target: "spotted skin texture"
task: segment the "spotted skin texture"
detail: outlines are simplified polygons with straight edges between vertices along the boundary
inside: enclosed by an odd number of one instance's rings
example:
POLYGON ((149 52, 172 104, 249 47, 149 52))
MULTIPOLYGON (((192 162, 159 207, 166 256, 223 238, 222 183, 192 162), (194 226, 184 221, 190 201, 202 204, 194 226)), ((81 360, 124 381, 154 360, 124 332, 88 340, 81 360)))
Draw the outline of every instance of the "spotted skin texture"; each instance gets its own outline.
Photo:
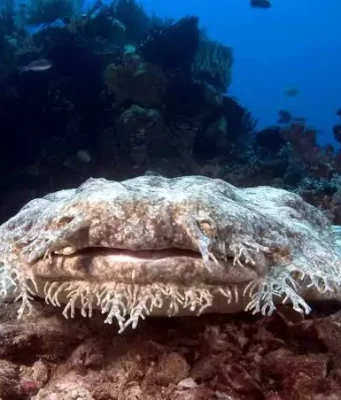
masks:
POLYGON ((76 189, 63 190, 29 202, 12 218, 0 227, 0 292, 5 296, 14 288, 22 302, 19 317, 28 309, 35 296, 40 296, 55 306, 63 306, 65 317, 73 316, 78 308, 83 316, 91 316, 95 307, 107 315, 105 322, 110 323, 116 320, 122 333, 127 326, 136 327, 139 320, 147 315, 172 315, 213 311, 233 312, 245 309, 255 313, 272 314, 278 301, 290 301, 297 312, 309 313, 310 308, 304 298, 308 296, 332 296, 338 289, 341 277, 341 264, 333 233, 324 215, 297 195, 284 190, 267 187, 239 189, 221 180, 198 176, 189 176, 170 179, 159 176, 147 175, 120 182, 91 178, 76 189))

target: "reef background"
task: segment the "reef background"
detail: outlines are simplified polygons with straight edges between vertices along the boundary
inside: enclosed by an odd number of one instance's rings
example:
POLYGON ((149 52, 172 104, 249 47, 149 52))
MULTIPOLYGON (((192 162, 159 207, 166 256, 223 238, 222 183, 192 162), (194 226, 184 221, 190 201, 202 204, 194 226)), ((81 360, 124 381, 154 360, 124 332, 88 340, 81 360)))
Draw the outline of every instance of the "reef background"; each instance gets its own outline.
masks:
MULTIPOLYGON (((212 40, 200 29, 197 16, 188 16, 174 22, 148 16, 142 7, 134 1, 118 0, 107 6, 96 3, 84 16, 80 2, 36 0, 17 5, 11 0, 7 0, 2 10, 0 29, 0 118, 3 135, 0 158, 0 183, 1 189, 0 220, 5 220, 30 199, 66 187, 77 186, 89 176, 121 179, 151 171, 169 176, 184 174, 201 174, 224 179, 237 186, 271 185, 296 191, 313 204, 326 210, 334 223, 340 223, 339 211, 341 154, 329 145, 323 147, 318 144, 316 130, 299 121, 284 127, 276 126, 257 131, 255 117, 235 99, 226 94, 233 77, 233 53, 231 49, 212 40), (41 58, 48 58, 54 65, 48 71, 20 73, 19 67, 41 58), (32 24, 40 28, 32 31, 32 24)), ((336 138, 340 130, 335 126, 336 138)))
POLYGON ((333 0, 323 3, 313 0, 288 0, 284 2, 272 0, 270 8, 250 8, 251 1, 265 3, 269 0, 244 0, 240 1, 228 0, 224 2, 217 0, 199 2, 194 0, 176 0, 170 1, 142 0, 147 10, 160 16, 177 18, 194 13, 200 18, 200 22, 214 39, 234 48, 233 79, 228 91, 242 100, 243 105, 248 107, 257 118, 259 127, 263 128, 273 124, 277 118, 278 109, 286 109, 298 116, 305 117, 309 124, 321 130, 319 137, 320 142, 333 142, 332 127, 338 120, 335 112, 340 106, 341 82, 338 78, 341 65, 339 38, 341 34, 339 16, 341 11, 339 0, 333 0), (296 97, 287 97, 282 90, 295 86, 300 91, 296 97))

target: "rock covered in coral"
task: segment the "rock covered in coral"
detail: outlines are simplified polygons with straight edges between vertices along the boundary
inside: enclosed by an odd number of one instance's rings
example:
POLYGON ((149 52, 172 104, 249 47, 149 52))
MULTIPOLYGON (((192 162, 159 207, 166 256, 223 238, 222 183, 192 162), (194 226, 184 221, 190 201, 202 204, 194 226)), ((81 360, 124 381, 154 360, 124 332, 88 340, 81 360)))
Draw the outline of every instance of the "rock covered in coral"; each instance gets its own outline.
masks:
POLYGON ((122 113, 116 125, 120 149, 120 156, 129 160, 130 164, 135 167, 148 165, 151 160, 164 156, 169 156, 172 150, 172 143, 165 145, 168 139, 169 133, 161 115, 156 109, 147 109, 134 105, 122 113))
POLYGON ((301 400, 340 398, 341 392, 339 343, 341 336, 339 313, 332 314, 336 308, 328 306, 330 310, 316 305, 312 319, 294 318, 289 307, 281 306, 279 314, 267 318, 242 315, 231 316, 221 315, 167 319, 150 319, 142 323, 138 332, 134 331, 119 335, 112 326, 103 326, 100 315, 96 315, 90 320, 85 320, 78 316, 70 322, 41 301, 35 301, 31 316, 25 315, 22 322, 18 324, 15 317, 18 304, 7 304, 0 309, 1 326, 0 395, 3 400, 19 400, 29 398, 37 400, 124 400, 128 399, 159 400, 201 400, 234 399, 253 400, 257 399, 276 400, 296 399, 301 400))
MULTIPOLYGON (((244 154, 246 136, 250 133, 245 122, 246 110, 234 100, 222 95, 221 85, 217 83, 229 77, 231 56, 229 49, 209 40, 200 28, 197 17, 182 18, 175 23, 147 15, 142 6, 135 1, 118 0, 109 5, 97 1, 85 14, 71 11, 60 16, 59 24, 49 23, 27 28, 28 19, 23 15, 12 33, 0 22, 0 43, 7 38, 12 43, 13 63, 6 57, 1 57, 0 68, 10 68, 0 89, 0 117, 3 125, 11 128, 3 147, 0 159, 0 183, 9 199, 3 197, 0 209, 0 220, 4 221, 18 209, 24 201, 64 187, 78 186, 87 176, 101 176, 111 179, 127 178, 151 169, 170 176, 201 173, 202 163, 218 161, 222 167, 219 176, 237 184, 233 177, 224 175, 225 167, 221 161, 236 162, 236 157, 244 154), (147 117, 145 126, 139 125, 139 131, 128 136, 149 138, 147 160, 140 146, 127 140, 122 150, 121 115, 127 115, 134 106, 155 110, 162 118, 154 119, 156 126, 151 128, 147 117), (19 68, 39 59, 47 59, 54 66, 44 73, 19 74, 19 68), (206 135, 207 128, 216 121, 226 119, 228 129, 218 130, 224 137, 217 141, 216 135, 206 135), (78 162, 76 154, 86 148, 91 155, 92 162, 85 166, 78 162), (55 138, 64 144, 55 152, 55 138), (121 154, 134 154, 132 164, 129 159, 121 154)), ((50 3, 58 14, 64 9, 65 3, 55 0, 50 3)), ((47 9, 36 7, 37 12, 45 14, 47 9)), ((251 160, 246 153, 244 159, 251 160)))
POLYGON ((223 93, 226 91, 231 82, 231 73, 233 61, 232 49, 214 41, 209 40, 206 38, 201 38, 193 65, 193 72, 196 79, 202 80, 213 86, 223 93))
POLYGON ((128 100, 136 104, 147 107, 157 106, 161 106, 164 99, 167 87, 167 80, 164 74, 157 64, 142 62, 136 54, 126 55, 122 63, 117 65, 113 64, 108 65, 105 72, 105 80, 107 87, 115 94, 115 100, 118 104, 128 100))
POLYGON ((84 388, 83 385, 77 384, 63 383, 65 384, 59 384, 51 389, 44 389, 40 390, 38 394, 35 398, 35 400, 75 400, 73 399, 82 400, 95 400, 95 398, 91 395, 90 391, 84 388))
POLYGON ((56 306, 64 305, 64 317, 74 316, 78 307, 82 315, 91 317, 96 307, 107 314, 106 323, 117 321, 121 333, 129 326, 136 327, 139 320, 147 315, 178 315, 212 311, 233 312, 245 309, 270 315, 280 300, 291 302, 295 311, 308 313, 310 309, 304 298, 329 296, 340 284, 341 261, 333 233, 324 215, 297 195, 278 189, 263 187, 239 189, 223 181, 199 176, 192 176, 169 179, 159 176, 147 175, 120 182, 91 178, 78 188, 59 191, 29 202, 19 213, 0 227, 1 275, 1 292, 6 293, 8 284, 16 286, 22 301, 19 316, 31 305, 35 294, 56 306))
POLYGON ((145 38, 141 43, 138 50, 144 60, 150 62, 157 64, 165 71, 181 69, 185 72, 189 73, 193 64, 200 41, 200 31, 198 26, 199 18, 192 16, 181 19, 175 23, 168 26, 155 27, 148 32, 145 38))

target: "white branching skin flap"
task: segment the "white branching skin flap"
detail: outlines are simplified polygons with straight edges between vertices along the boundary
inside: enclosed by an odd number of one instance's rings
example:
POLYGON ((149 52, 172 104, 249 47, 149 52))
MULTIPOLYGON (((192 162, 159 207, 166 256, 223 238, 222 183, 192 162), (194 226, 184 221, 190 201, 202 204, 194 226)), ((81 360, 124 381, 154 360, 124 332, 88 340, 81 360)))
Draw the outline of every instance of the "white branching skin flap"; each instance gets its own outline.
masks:
POLYGON ((63 314, 66 318, 75 316, 77 308, 84 317, 91 317, 95 308, 106 314, 105 323, 117 322, 121 333, 129 326, 136 327, 139 320, 148 315, 182 315, 207 312, 233 312, 245 310, 266 315, 271 314, 279 302, 289 302, 297 312, 309 313, 310 308, 307 302, 312 299, 338 299, 341 276, 341 260, 332 228, 322 213, 295 194, 269 187, 239 189, 223 181, 200 176, 190 176, 171 179, 150 175, 119 182, 91 178, 78 188, 56 192, 30 202, 0 228, 0 296, 5 297, 14 291, 21 302, 19 318, 29 311, 35 296, 43 297, 47 303, 64 308, 63 314))

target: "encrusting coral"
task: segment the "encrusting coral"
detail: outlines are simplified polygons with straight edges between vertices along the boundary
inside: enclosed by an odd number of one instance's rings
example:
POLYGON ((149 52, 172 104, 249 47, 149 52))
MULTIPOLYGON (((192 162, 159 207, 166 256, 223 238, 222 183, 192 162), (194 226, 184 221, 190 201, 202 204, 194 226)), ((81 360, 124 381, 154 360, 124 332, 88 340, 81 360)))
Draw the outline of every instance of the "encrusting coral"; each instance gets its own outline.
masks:
POLYGON ((198 176, 189 176, 170 179, 151 174, 119 182, 91 178, 78 188, 59 191, 29 202, 17 214, 0 227, 0 292, 5 295, 14 288, 19 294, 22 304, 19 310, 19 318, 30 306, 36 294, 55 306, 64 305, 64 317, 73 316, 78 307, 84 317, 90 317, 96 308, 107 314, 105 322, 110 324, 116 318, 121 333, 128 326, 136 327, 140 318, 150 315, 184 315, 206 312, 233 312, 250 309, 253 313, 271 314, 279 301, 291 303, 295 311, 308 313, 310 308, 306 301, 312 298, 336 296, 341 277, 341 260, 330 225, 322 212, 305 202, 298 195, 279 189, 264 187, 239 189, 221 180, 198 176))

